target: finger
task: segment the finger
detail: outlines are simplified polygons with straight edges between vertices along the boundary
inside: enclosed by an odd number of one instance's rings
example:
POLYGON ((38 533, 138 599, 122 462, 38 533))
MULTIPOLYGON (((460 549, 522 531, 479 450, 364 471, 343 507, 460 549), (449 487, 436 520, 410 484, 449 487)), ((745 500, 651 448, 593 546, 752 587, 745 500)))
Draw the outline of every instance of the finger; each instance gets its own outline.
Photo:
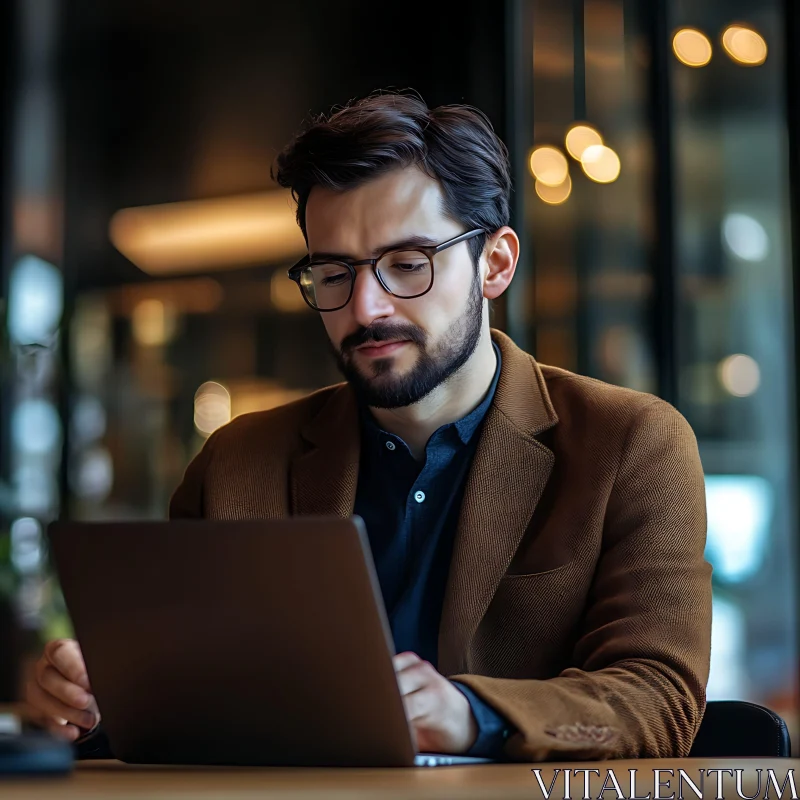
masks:
POLYGON ((46 668, 52 667, 46 655, 42 655, 42 657, 35 663, 34 668, 34 673, 38 681, 46 668))
POLYGON ((396 672, 398 672, 422 661, 422 659, 415 653, 408 651, 397 654, 393 658, 393 664, 396 672))
POLYGON ((82 728, 91 729, 97 723, 97 716, 92 712, 71 707, 51 695, 35 682, 31 681, 28 685, 27 690, 28 702, 37 710, 45 714, 51 722, 61 719, 82 728))
POLYGON ((74 725, 68 723, 60 724, 56 721, 52 721, 46 725, 46 728, 50 733, 59 738, 65 739, 66 741, 73 742, 82 735, 82 731, 74 725))
POLYGON ((77 684, 87 691, 91 692, 88 676, 82 654, 78 644, 75 640, 61 639, 48 642, 44 650, 44 654, 48 661, 63 675, 73 683, 77 684))
POLYGON ((88 711, 94 699, 92 695, 80 686, 68 680, 53 666, 47 665, 41 672, 38 679, 39 685, 47 692, 70 707, 88 711))
POLYGON ((56 722, 60 724, 72 723, 79 727, 90 729, 98 722, 98 715, 93 712, 70 707, 51 695, 32 680, 28 685, 26 694, 28 702, 38 713, 44 716, 45 724, 56 722))
POLYGON ((403 696, 403 702, 407 720, 411 723, 422 720, 429 715, 431 709, 433 698, 433 692, 423 689, 403 696))
POLYGON ((36 663, 34 671, 37 683, 47 692, 71 707, 87 711, 95 715, 96 722, 100 721, 100 713, 95 697, 76 684, 70 682, 65 678, 44 657, 36 663))
POLYGON ((396 673, 396 677, 400 691, 403 696, 425 689, 434 682, 436 675, 429 664, 425 662, 418 662, 418 663, 408 667, 401 671, 396 673))

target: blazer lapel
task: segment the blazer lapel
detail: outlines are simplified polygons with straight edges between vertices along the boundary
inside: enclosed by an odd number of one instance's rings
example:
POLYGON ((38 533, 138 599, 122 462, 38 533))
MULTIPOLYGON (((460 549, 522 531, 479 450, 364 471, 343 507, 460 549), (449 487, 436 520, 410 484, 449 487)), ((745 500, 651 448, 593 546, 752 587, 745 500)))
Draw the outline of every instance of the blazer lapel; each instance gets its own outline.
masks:
POLYGON ((439 669, 445 676, 469 671, 466 659, 469 643, 516 551, 547 483, 554 463, 554 454, 534 437, 556 424, 558 419, 550 401, 542 374, 532 357, 520 350, 503 334, 493 330, 492 335, 502 352, 502 369, 495 397, 487 415, 465 489, 442 612, 439 639, 439 669))
POLYGON ((307 445, 307 449, 292 460, 290 471, 291 514, 297 516, 318 515, 348 517, 353 513, 358 476, 360 445, 360 434, 357 405, 351 389, 343 383, 332 394, 316 416, 300 431, 307 445))

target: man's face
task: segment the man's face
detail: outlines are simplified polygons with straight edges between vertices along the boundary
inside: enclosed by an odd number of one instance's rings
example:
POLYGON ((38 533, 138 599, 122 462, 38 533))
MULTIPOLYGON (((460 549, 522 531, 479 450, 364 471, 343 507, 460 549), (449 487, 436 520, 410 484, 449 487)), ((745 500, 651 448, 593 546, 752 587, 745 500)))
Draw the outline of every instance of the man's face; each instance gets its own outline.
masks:
MULTIPOLYGON (((482 280, 471 259, 467 243, 460 243, 434 256, 434 286, 425 296, 402 300, 385 292, 369 265, 356 267, 357 276, 350 303, 341 310, 320 314, 343 374, 370 406, 381 408, 398 408, 416 403, 452 376, 473 354, 480 338, 483 307, 482 280)), ((313 188, 306 209, 307 240, 312 257, 322 254, 344 260, 358 260, 375 257, 382 250, 416 237, 424 237, 433 246, 464 233, 464 227, 443 215, 443 195, 439 183, 414 167, 391 172, 350 191, 338 193, 322 187, 313 188)))

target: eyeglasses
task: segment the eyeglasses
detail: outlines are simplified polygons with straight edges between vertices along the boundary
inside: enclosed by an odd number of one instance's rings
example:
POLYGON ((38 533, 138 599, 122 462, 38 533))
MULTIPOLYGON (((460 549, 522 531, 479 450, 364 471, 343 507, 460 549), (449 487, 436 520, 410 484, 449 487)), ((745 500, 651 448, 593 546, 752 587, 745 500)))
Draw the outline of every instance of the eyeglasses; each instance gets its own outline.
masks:
POLYGON ((346 306, 352 298, 356 275, 355 266, 370 265, 378 281, 384 290, 397 298, 410 299, 419 297, 431 291, 434 280, 433 256, 441 251, 485 233, 484 229, 474 229, 436 246, 424 247, 417 246, 399 249, 390 249, 380 254, 377 258, 354 261, 303 258, 288 271, 288 277, 298 284, 305 302, 312 308, 321 312, 336 311, 346 306))

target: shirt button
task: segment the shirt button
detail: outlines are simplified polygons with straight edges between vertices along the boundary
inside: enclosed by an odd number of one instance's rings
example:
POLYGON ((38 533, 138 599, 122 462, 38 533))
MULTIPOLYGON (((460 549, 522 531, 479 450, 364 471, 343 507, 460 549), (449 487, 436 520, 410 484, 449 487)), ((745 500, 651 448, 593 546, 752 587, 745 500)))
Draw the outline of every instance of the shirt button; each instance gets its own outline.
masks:
POLYGON ((414 495, 414 500, 415 498, 416 502, 420 503, 424 502, 426 496, 425 496, 424 492, 420 491, 417 491, 414 495))
POLYGON ((396 449, 396 445, 391 441, 387 441, 386 443, 386 447, 389 451, 393 451, 396 449))

